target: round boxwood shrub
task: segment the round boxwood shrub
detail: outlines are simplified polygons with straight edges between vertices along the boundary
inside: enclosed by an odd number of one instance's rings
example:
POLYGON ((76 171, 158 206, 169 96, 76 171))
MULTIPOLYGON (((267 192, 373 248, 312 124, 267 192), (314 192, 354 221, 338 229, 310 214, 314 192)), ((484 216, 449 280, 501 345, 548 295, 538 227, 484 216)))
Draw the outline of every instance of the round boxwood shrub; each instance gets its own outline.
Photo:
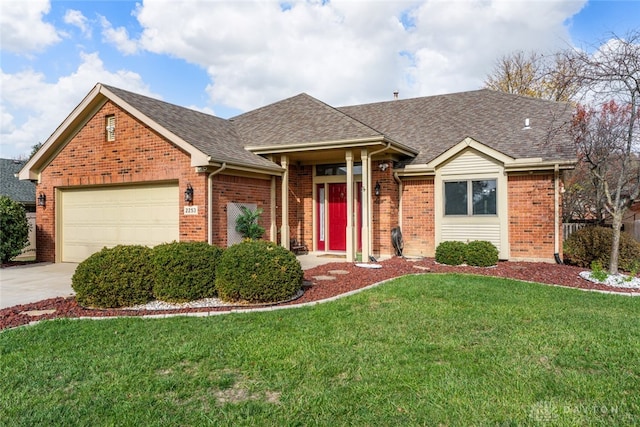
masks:
MULTIPOLYGON (((581 267, 589 268, 594 261, 599 262, 603 267, 608 269, 610 262, 610 255, 613 239, 613 231, 611 228, 599 227, 586 227, 572 233, 564 243, 564 259, 566 263, 577 265, 581 267)), ((620 236, 619 259, 619 268, 625 271, 631 271, 636 268, 635 264, 640 260, 640 244, 627 234, 622 232, 620 236)))
POLYGON ((151 262, 151 249, 145 246, 133 245, 119 245, 112 248, 105 248, 89 257, 78 265, 72 278, 72 287, 76 293, 76 299, 80 305, 89 307, 106 308, 113 308, 126 307, 138 304, 143 304, 151 300, 153 296, 152 292, 154 272, 151 262))
POLYGON ((466 243, 458 241, 445 241, 440 243, 436 249, 435 258, 436 262, 448 265, 459 265, 465 262, 466 248, 466 243))
POLYGON ((271 303, 285 300, 292 297, 301 288, 303 277, 303 272, 300 264, 294 254, 286 249, 271 242, 255 240, 253 241, 245 241, 227 248, 220 258, 216 272, 216 284, 218 295, 222 300, 232 302, 271 303))
POLYGON ((498 250, 491 242, 485 241, 479 241, 475 240, 468 243, 466 247, 465 258, 467 264, 473 266, 486 267, 496 265, 499 258, 499 254, 498 250))
POLYGON ((156 246, 153 250, 151 255, 155 275, 153 294, 159 300, 171 302, 182 302, 214 297, 217 296, 215 284, 215 272, 218 261, 222 253, 222 249, 204 242, 174 242, 156 246))

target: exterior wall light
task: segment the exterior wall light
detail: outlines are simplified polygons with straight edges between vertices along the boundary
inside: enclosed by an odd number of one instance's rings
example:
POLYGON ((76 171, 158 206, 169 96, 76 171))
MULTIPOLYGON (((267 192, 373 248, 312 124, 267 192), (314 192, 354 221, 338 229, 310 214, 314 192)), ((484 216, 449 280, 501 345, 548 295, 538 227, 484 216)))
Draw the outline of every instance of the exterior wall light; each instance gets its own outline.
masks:
POLYGON ((41 192, 37 199, 37 202, 38 206, 45 207, 46 205, 46 196, 45 194, 41 192))
POLYGON ((193 201, 194 190, 190 184, 187 184, 187 187, 184 193, 184 201, 187 203, 192 203, 193 201))
POLYGON ((374 189, 374 193, 376 197, 379 197, 381 192, 381 186, 379 182, 380 181, 377 181, 374 189))

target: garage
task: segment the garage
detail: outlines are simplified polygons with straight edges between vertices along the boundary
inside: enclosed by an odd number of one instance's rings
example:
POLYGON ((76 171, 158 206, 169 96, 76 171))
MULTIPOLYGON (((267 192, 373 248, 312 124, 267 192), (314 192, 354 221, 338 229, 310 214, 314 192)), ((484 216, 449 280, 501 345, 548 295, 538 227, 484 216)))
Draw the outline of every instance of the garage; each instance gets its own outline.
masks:
POLYGON ((61 190, 59 194, 59 246, 60 250, 59 259, 63 262, 80 262, 106 246, 111 247, 121 244, 136 244, 154 246, 161 243, 179 240, 179 191, 177 183, 149 185, 87 188, 61 190))

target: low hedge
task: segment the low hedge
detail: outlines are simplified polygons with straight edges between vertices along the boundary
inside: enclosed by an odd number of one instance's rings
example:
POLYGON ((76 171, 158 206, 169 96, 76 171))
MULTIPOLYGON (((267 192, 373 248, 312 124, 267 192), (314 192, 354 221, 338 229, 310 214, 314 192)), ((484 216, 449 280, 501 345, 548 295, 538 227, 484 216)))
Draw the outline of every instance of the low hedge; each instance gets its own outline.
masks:
MULTIPOLYGON (((611 249, 613 242, 613 230, 610 228, 596 226, 592 227, 586 227, 576 231, 570 235, 564 243, 564 262, 582 267, 589 268, 594 261, 600 263, 605 269, 609 269, 611 249)), ((620 236, 619 257, 618 265, 621 270, 628 271, 636 271, 640 262, 640 244, 631 237, 627 233, 621 232, 620 236)))
POLYGON ((460 265, 464 263, 471 266, 486 267, 496 265, 499 259, 499 251, 491 242, 485 241, 479 241, 478 240, 467 243, 459 241, 445 241, 439 244, 436 249, 435 258, 436 262, 448 265, 460 265))
POLYGON ((299 262, 293 253, 282 247, 270 242, 259 240, 250 240, 232 246, 226 249, 219 260, 216 272, 216 286, 219 298, 229 302, 272 303, 292 298, 301 287, 303 278, 303 272, 299 262))
POLYGON ((465 260, 467 264, 472 266, 487 267, 492 266, 497 264, 499 259, 499 251, 491 242, 485 241, 477 241, 472 241, 467 244, 465 254, 465 260))
POLYGON ((204 242, 174 242, 159 245, 153 248, 151 259, 154 269, 154 282, 153 292, 155 297, 160 300, 170 302, 184 302, 217 296, 215 281, 215 270, 223 250, 204 242))
POLYGON ((72 277, 72 287, 76 294, 76 299, 80 305, 89 307, 106 308, 115 308, 126 307, 146 303, 153 298, 154 271, 151 261, 151 249, 145 246, 133 245, 119 245, 112 248, 104 248, 79 264, 72 277))
POLYGON ((466 243, 458 241, 445 241, 440 243, 436 249, 435 256, 436 262, 448 265, 460 265, 464 263, 466 251, 466 243))

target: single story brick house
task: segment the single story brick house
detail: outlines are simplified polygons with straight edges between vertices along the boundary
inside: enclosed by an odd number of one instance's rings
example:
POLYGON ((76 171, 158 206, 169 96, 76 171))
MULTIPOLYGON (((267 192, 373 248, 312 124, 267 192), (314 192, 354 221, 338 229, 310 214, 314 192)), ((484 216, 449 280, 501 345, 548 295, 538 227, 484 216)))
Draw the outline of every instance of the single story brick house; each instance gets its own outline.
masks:
POLYGON ((266 230, 265 237, 288 248, 293 238, 313 251, 343 254, 350 260, 394 253, 390 231, 399 225, 403 235, 405 255, 433 256, 438 243, 449 240, 489 240, 498 247, 501 259, 552 261, 562 249, 561 200, 563 171, 574 167, 576 155, 569 137, 558 130, 570 115, 569 105, 486 90, 334 108, 304 93, 227 120, 98 83, 21 170, 20 179, 35 181, 41 202, 37 208, 37 257, 41 261, 79 262, 103 247, 119 244, 143 244, 152 246, 167 241, 205 241, 223 247, 236 242, 235 221, 241 206, 264 209, 260 221, 266 230))

